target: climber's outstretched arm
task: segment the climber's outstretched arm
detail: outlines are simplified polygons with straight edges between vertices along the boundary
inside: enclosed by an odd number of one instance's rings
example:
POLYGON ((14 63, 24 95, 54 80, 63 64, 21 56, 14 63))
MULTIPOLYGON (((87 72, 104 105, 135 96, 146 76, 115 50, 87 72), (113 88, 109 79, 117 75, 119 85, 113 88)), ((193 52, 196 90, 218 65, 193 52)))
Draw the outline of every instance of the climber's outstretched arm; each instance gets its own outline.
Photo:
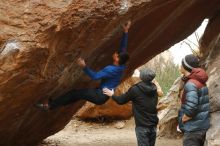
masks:
POLYGON ((129 21, 121 27, 123 27, 123 33, 120 45, 119 52, 120 54, 122 52, 126 52, 127 51, 128 37, 128 31, 130 27, 131 23, 131 21, 129 21))

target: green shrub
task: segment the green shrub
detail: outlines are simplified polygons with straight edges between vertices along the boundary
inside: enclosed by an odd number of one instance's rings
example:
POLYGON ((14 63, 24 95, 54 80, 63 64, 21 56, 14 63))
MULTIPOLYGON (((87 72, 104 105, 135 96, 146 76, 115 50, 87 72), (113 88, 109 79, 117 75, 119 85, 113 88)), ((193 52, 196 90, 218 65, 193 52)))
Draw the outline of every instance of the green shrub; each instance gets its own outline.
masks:
POLYGON ((173 63, 171 62, 169 63, 165 66, 165 67, 161 69, 161 68, 156 69, 156 75, 157 73, 156 79, 159 83, 164 93, 164 97, 165 96, 173 84, 176 79, 180 76, 179 69, 179 67, 173 63))
POLYGON ((169 51, 166 51, 158 55, 144 65, 139 68, 150 68, 154 70, 155 70, 156 74, 156 79, 160 85, 164 93, 164 97, 165 96, 173 84, 176 79, 180 76, 179 70, 179 66, 177 65, 173 62, 173 58, 169 51))

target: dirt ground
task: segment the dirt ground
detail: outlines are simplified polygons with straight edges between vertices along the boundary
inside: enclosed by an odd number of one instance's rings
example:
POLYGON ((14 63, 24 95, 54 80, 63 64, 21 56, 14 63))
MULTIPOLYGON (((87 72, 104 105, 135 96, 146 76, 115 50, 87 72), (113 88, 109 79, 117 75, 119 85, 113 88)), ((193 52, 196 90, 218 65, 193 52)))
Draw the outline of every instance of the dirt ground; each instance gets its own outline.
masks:
MULTIPOLYGON (((136 146, 136 139, 134 129, 134 121, 133 119, 126 121, 120 121, 108 123, 98 122, 100 123, 94 122, 86 122, 80 121, 74 118, 63 130, 54 135, 49 137, 42 142, 43 143, 38 146, 136 146)), ((181 146, 182 144, 182 139, 175 139, 157 138, 156 145, 157 146, 181 146)))

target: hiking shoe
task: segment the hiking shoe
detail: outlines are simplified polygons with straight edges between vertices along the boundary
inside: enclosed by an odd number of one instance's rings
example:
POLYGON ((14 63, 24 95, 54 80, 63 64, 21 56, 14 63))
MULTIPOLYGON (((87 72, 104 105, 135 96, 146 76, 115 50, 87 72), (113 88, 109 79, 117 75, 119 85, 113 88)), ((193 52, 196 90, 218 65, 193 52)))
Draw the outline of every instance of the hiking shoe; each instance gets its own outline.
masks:
POLYGON ((47 104, 40 103, 36 103, 34 106, 39 109, 43 110, 44 111, 49 111, 49 105, 47 104))

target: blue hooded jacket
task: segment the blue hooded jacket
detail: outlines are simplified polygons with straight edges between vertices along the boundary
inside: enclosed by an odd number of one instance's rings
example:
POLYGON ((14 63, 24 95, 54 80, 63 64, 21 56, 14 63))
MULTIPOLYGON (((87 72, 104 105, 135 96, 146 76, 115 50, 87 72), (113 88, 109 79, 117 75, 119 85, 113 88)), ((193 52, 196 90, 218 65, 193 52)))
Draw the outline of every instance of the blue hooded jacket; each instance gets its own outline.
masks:
MULTIPOLYGON (((83 70, 91 79, 96 80, 101 80, 100 89, 106 88, 110 89, 114 89, 119 85, 124 71, 126 67, 124 66, 126 65, 118 65, 120 66, 112 65, 108 65, 98 72, 94 71, 88 67, 85 67, 83 70)), ((124 52, 128 51, 127 50, 128 37, 128 33, 123 33, 120 44, 120 47, 118 51, 119 53, 124 52)))
POLYGON ((96 72, 87 67, 83 69, 86 74, 92 79, 95 80, 99 80, 101 79, 100 89, 106 88, 111 89, 115 89, 120 83, 121 77, 122 79, 123 71, 125 70, 125 66, 123 65, 117 66, 113 65, 109 65, 107 66, 103 69, 98 72, 96 72))

